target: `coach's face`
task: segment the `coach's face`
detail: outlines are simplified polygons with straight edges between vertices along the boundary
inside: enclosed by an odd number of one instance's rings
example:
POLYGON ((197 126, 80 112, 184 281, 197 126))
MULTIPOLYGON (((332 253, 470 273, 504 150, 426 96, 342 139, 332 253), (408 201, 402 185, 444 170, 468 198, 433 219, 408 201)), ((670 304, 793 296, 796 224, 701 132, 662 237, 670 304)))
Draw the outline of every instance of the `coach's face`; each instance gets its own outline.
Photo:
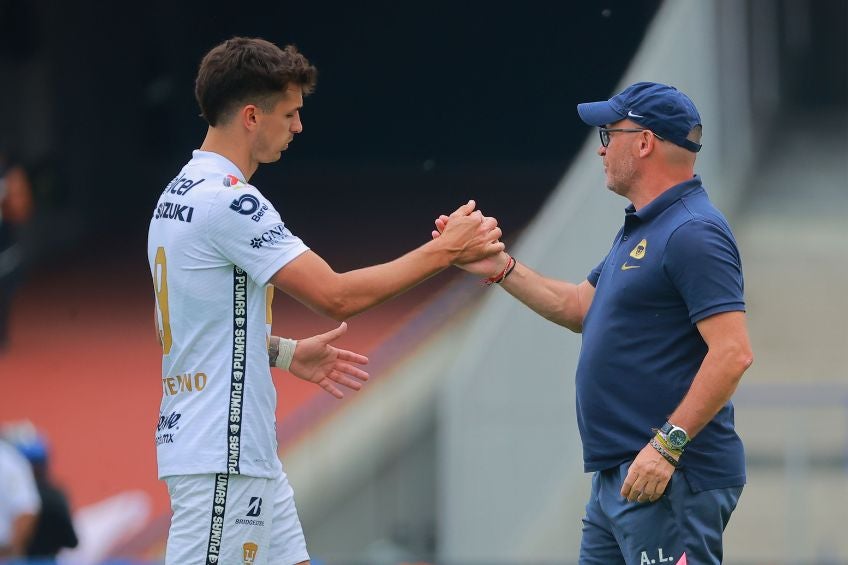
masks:
POLYGON ((254 159, 260 163, 270 163, 280 159, 282 151, 286 150, 296 134, 303 130, 299 112, 303 105, 303 97, 302 88, 297 85, 290 85, 282 98, 274 107, 273 111, 269 112, 259 111, 261 116, 254 145, 254 159))
MULTIPOLYGON (((606 181, 608 189, 622 196, 627 197, 639 174, 638 163, 638 135, 631 132, 609 132, 609 143, 607 147, 601 145, 598 150, 598 154, 602 157, 606 181)), ((642 127, 628 120, 623 120, 604 126, 610 129, 632 129, 642 127)))

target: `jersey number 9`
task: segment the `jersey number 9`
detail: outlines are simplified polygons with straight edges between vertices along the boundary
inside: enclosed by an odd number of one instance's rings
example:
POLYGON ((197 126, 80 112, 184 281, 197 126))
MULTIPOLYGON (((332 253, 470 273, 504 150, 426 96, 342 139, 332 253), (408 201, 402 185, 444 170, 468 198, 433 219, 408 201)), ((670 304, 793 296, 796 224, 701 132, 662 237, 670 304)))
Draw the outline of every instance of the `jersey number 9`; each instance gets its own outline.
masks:
POLYGON ((158 331, 163 349, 165 355, 169 354, 172 346, 172 336, 169 317, 167 276, 167 265, 165 251, 164 247, 159 246, 157 249, 155 260, 154 277, 154 287, 159 314, 157 318, 158 331))

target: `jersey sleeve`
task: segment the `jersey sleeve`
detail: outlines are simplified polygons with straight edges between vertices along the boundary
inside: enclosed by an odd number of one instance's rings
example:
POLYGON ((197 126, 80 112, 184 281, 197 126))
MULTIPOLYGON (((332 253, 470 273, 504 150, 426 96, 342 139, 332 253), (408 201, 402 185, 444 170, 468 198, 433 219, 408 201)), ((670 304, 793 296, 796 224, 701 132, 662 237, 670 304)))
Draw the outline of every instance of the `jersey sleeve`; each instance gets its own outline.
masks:
POLYGON ((228 260, 246 271, 257 284, 264 285, 282 267, 309 249, 305 244, 286 227, 276 209, 252 185, 234 190, 223 190, 216 195, 210 206, 207 229, 211 245, 228 260))
POLYGON ((730 311, 745 311, 743 288, 743 277, 739 252, 733 237, 724 228, 709 221, 693 220, 680 226, 670 237, 663 260, 663 268, 681 295, 688 309, 690 318, 693 324, 714 314, 730 311))

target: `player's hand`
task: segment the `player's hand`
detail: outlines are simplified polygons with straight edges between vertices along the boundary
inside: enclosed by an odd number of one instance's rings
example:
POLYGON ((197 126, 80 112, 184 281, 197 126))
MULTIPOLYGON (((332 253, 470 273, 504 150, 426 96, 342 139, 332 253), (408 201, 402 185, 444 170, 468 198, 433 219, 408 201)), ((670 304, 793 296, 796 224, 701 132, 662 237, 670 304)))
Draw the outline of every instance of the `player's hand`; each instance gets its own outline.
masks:
POLYGON ((435 228, 432 232, 433 239, 438 238, 445 229, 449 220, 449 216, 442 214, 435 221, 435 228))
POLYGON ((644 503, 656 501, 662 496, 675 469, 655 448, 648 443, 639 453, 629 468, 621 490, 621 494, 627 501, 644 503))
POLYGON ((441 229, 438 237, 443 241, 444 245, 453 255, 452 263, 456 265, 468 264, 497 254, 504 250, 504 245, 500 240, 502 233, 495 218, 484 216, 480 210, 474 210, 476 203, 472 199, 466 204, 461 206, 448 217, 439 217, 448 219, 442 220, 441 229))
POLYGON ((347 324, 343 321, 339 327, 326 333, 298 340, 289 370, 295 376, 318 385, 336 398, 343 398, 344 394, 335 384, 340 385, 352 390, 357 391, 361 389, 363 383, 369 379, 369 374, 355 365, 364 365, 368 363, 368 358, 356 353, 331 346, 330 343, 342 335, 347 331, 347 324))
MULTIPOLYGON (((467 263, 456 263, 454 264, 467 272, 487 278, 496 276, 503 271, 509 261, 509 255, 503 250, 498 253, 479 260, 467 263)), ((445 229, 450 218, 445 215, 441 215, 435 221, 436 228, 432 232, 433 239, 439 238, 445 229)))

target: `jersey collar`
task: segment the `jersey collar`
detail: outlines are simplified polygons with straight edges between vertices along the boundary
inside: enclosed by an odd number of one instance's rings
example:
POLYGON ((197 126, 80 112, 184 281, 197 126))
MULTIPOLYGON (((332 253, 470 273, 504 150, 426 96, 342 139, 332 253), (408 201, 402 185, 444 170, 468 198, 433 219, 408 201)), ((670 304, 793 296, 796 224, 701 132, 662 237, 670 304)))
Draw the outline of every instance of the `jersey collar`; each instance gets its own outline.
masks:
POLYGON ((237 166, 231 161, 222 155, 214 152, 199 150, 192 151, 192 160, 196 162, 201 162, 208 166, 220 171, 225 175, 233 175, 243 183, 247 184, 243 177, 243 174, 237 166))

